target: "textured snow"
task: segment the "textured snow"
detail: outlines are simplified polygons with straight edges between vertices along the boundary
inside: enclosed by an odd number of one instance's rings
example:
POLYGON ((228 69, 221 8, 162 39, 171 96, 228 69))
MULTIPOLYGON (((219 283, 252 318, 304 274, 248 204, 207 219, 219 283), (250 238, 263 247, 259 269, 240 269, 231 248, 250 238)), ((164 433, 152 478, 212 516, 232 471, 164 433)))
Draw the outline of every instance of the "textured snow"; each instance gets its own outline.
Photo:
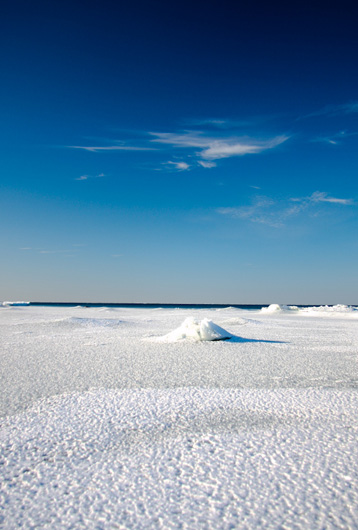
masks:
POLYGON ((0 389, 0 526, 7 528, 179 529, 280 528, 358 528, 358 372, 356 307, 344 311, 341 306, 267 312, 227 308, 223 310, 139 309, 7 307, 0 310, 0 389), (232 336, 228 341, 185 340, 157 342, 171 330, 177 330, 186 319, 192 322, 214 321, 232 336))

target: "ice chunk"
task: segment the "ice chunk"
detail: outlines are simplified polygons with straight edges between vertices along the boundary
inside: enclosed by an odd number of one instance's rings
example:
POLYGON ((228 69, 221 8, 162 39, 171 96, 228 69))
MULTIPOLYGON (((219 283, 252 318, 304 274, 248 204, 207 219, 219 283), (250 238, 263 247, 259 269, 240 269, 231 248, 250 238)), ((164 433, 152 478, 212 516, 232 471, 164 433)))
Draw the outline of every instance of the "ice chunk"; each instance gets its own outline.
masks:
POLYGON ((0 305, 5 306, 3 307, 10 306, 26 306, 30 305, 30 302, 28 301, 2 301, 4 302, 0 302, 0 305))
POLYGON ((282 310, 282 306, 278 304, 271 304, 267 307, 262 307, 261 312, 264 313, 274 313, 279 312, 282 310))
POLYGON ((299 310, 298 306, 293 306, 274 304, 272 304, 267 307, 263 307, 260 312, 267 313, 273 313, 285 311, 297 311, 299 310))
POLYGON ((312 307, 302 308, 302 311, 306 312, 339 313, 351 313, 357 310, 357 308, 353 306, 354 307, 341 304, 336 304, 338 305, 328 306, 329 305, 312 307))
POLYGON ((174 342, 185 339, 189 339, 197 341, 209 341, 228 340, 233 336, 224 329, 207 319, 199 320, 190 317, 185 319, 181 326, 162 338, 163 341, 174 342))
POLYGON ((296 312, 300 314, 315 315, 325 315, 344 314, 348 316, 356 317, 358 314, 358 308, 355 306, 349 306, 341 304, 330 306, 327 305, 323 306, 311 306, 303 307, 283 305, 276 304, 272 304, 267 307, 263 307, 261 310, 262 313, 271 314, 286 312, 296 312))

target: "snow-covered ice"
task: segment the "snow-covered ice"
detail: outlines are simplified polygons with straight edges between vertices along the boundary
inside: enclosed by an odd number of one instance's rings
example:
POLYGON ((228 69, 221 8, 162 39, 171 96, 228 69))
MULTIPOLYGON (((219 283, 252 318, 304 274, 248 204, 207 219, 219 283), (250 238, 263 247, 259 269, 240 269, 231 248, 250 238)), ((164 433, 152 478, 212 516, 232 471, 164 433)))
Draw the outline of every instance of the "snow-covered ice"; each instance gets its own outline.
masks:
POLYGON ((294 309, 280 306, 271 311, 161 309, 21 307, 6 306, 0 307, 0 389, 0 526, 7 528, 131 528, 245 529, 260 528, 358 528, 358 352, 358 310, 344 306, 294 309), (187 329, 218 329, 232 337, 225 341, 201 340, 183 332, 183 321, 187 329))

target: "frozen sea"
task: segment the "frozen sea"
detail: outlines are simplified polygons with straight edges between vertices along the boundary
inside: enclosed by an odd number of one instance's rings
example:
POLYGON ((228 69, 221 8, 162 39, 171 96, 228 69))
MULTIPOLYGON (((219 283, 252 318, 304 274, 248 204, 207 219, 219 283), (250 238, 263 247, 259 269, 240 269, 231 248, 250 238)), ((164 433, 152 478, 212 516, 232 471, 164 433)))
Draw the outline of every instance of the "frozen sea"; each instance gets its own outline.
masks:
POLYGON ((342 306, 309 308, 271 306, 262 310, 220 309, 6 306, 0 307, 0 527, 7 529, 253 529, 358 529, 358 308, 342 306), (210 320, 228 332, 232 338, 224 341, 203 341, 175 332, 189 318, 210 320))

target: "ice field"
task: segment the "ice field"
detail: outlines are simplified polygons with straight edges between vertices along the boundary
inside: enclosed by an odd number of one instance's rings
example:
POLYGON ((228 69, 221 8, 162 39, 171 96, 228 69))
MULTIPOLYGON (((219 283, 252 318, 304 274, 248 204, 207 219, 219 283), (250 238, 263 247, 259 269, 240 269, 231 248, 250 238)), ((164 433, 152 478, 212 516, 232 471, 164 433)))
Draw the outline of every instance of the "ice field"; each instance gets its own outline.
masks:
POLYGON ((6 529, 23 528, 164 529, 297 528, 308 529, 358 528, 358 309, 344 306, 300 308, 274 305, 255 312, 228 307, 224 309, 72 308, 3 305, 0 309, 0 420, 0 526, 6 529))

